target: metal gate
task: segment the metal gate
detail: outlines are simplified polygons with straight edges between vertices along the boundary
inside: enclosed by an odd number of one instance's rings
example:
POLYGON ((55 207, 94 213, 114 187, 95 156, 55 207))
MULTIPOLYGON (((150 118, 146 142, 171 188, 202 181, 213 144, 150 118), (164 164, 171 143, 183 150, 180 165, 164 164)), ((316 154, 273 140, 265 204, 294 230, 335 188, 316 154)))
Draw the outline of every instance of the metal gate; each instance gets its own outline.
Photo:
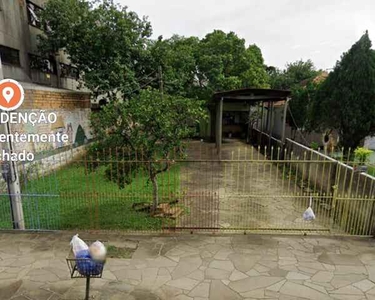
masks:
MULTIPOLYGON (((184 158, 174 157, 167 160, 145 161, 141 151, 130 157, 124 149, 112 149, 92 155, 86 154, 68 161, 63 155, 42 158, 30 164, 18 166, 25 229, 44 230, 83 229, 112 230, 123 230, 137 232, 192 230, 219 231, 307 232, 362 235, 371 235, 373 231, 374 199, 373 191, 374 177, 358 172, 348 165, 315 152, 291 150, 284 148, 259 149, 239 142, 224 143, 220 160, 213 145, 196 141, 189 143, 184 158), (158 174, 158 205, 156 210, 151 209, 155 194, 149 175, 150 164, 168 165, 168 171, 158 174), (315 221, 305 221, 301 216, 311 202, 316 217, 315 221)), ((4 175, 0 180, 0 229, 13 229, 11 200, 4 175)))

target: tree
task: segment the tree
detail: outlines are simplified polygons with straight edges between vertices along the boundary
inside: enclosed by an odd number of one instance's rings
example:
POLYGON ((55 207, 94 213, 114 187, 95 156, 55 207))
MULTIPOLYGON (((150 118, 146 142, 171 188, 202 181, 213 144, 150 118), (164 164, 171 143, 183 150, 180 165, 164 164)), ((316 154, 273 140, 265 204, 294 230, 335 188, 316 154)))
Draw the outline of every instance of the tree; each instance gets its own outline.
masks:
POLYGON ((375 51, 371 49, 372 44, 367 31, 347 52, 342 55, 341 60, 337 62, 333 71, 323 83, 314 101, 314 111, 313 116, 315 125, 323 129, 336 129, 339 135, 341 145, 346 148, 356 148, 366 136, 375 134, 375 51))
MULTIPOLYGON (((161 36, 155 41, 150 42, 149 50, 152 59, 151 68, 156 70, 161 66, 163 84, 165 92, 171 95, 178 95, 190 98, 199 98, 199 90, 202 86, 197 75, 197 65, 196 60, 197 48, 199 43, 199 39, 195 37, 185 37, 174 35, 169 39, 165 39, 161 36)), ((159 82, 155 81, 151 85, 156 88, 159 82)))
MULTIPOLYGON (((159 201, 157 175, 170 169, 171 157, 175 150, 182 148, 182 141, 194 133, 196 123, 205 118, 204 105, 203 101, 184 98, 176 96, 163 95, 158 91, 149 89, 140 91, 140 94, 127 101, 112 102, 105 106, 102 111, 92 115, 93 130, 97 142, 91 149, 91 153, 103 153, 99 149, 107 148, 116 149, 126 146, 130 148, 129 154, 129 161, 133 160, 136 151, 141 151, 143 159, 148 165, 142 167, 147 170, 149 179, 153 186, 153 212, 157 208, 159 201)), ((116 182, 120 188, 130 183, 141 166, 137 165, 124 164, 109 165, 107 173, 107 178, 116 182), (110 175, 109 169, 113 171, 113 168, 120 168, 110 175)), ((111 155, 116 155, 114 150, 111 155)))
POLYGON ((207 90, 206 94, 210 97, 212 92, 220 90, 227 90, 246 87, 269 87, 268 82, 268 78, 260 49, 256 45, 252 45, 246 48, 244 39, 239 38, 234 32, 226 33, 220 30, 216 30, 208 34, 200 41, 197 54, 198 77, 203 86, 207 90))
POLYGON ((288 63, 285 70, 281 70, 271 66, 266 69, 270 77, 271 87, 275 89, 284 89, 291 90, 291 100, 289 104, 289 109, 287 115, 287 120, 291 127, 295 130, 311 131, 309 115, 311 98, 315 93, 318 83, 313 80, 323 71, 317 71, 312 61, 310 60, 305 61, 299 60, 292 63, 288 63))
POLYGON ((87 0, 48 0, 41 14, 41 18, 48 28, 39 38, 39 49, 44 55, 54 54, 60 50, 66 52, 72 64, 78 68, 81 76, 81 83, 96 94, 107 94, 109 98, 115 98, 116 94, 120 93, 125 96, 140 88, 142 81, 147 74, 146 68, 148 56, 145 48, 147 40, 151 33, 151 26, 146 18, 140 19, 135 12, 128 11, 126 7, 122 7, 116 4, 111 0, 101 0, 94 3, 87 0))
POLYGON ((312 61, 310 60, 305 61, 301 60, 292 63, 288 63, 285 70, 281 70, 274 67, 267 67, 267 70, 270 77, 271 87, 275 89, 290 89, 296 85, 300 85, 303 81, 311 79, 318 75, 322 71, 317 71, 312 61))

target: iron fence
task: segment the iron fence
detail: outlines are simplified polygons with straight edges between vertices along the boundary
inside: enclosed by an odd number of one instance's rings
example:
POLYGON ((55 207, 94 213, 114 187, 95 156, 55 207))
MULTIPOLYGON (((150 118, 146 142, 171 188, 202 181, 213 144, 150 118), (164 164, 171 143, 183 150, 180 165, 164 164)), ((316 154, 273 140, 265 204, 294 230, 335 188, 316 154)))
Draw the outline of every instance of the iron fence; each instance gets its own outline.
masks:
MULTIPOLYGON (((141 150, 136 152, 125 149, 108 149, 91 155, 85 151, 73 159, 61 155, 44 158, 29 164, 18 165, 21 186, 24 221, 27 229, 46 230, 78 229, 115 230, 143 232, 187 230, 222 231, 241 231, 306 232, 359 235, 373 235, 374 197, 374 177, 358 172, 349 165, 297 144, 292 147, 253 147, 240 142, 228 141, 222 145, 221 160, 213 145, 192 140, 184 151, 178 149, 167 158, 147 159, 141 150), (310 199, 316 216, 315 221, 305 221, 301 216, 309 205, 310 199), (157 175, 157 192, 150 177, 150 170, 155 167, 167 170, 157 175), (158 203, 154 208, 155 192, 158 197, 158 203)), ((0 179, 0 229, 12 229, 11 209, 6 179, 0 179)))

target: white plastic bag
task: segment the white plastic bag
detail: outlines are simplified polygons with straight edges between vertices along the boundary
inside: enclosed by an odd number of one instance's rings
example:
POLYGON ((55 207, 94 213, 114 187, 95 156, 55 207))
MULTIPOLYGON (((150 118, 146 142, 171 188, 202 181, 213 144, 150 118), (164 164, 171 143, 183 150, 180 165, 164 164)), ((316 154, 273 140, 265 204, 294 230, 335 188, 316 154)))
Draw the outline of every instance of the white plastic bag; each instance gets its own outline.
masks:
POLYGON ((307 221, 310 221, 315 219, 315 215, 311 207, 312 205, 312 197, 310 197, 310 201, 309 206, 305 211, 303 214, 303 219, 307 221))
POLYGON ((77 234, 75 235, 74 235, 70 243, 72 247, 74 255, 77 256, 78 253, 82 251, 88 251, 88 249, 89 249, 87 245, 83 240, 78 237, 78 234, 77 234))
POLYGON ((90 245, 89 249, 91 257, 95 260, 104 260, 106 255, 106 249, 104 245, 104 244, 99 241, 97 241, 90 245))

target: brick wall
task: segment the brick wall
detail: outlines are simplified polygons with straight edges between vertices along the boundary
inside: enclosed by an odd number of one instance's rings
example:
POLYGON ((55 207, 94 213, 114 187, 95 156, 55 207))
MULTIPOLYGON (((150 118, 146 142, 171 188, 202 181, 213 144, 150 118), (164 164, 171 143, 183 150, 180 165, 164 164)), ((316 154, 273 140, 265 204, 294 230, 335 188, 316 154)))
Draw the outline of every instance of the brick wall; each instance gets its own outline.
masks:
POLYGON ((69 146, 73 148, 81 146, 91 139, 90 121, 89 120, 91 111, 90 108, 90 94, 84 93, 53 89, 41 87, 40 89, 25 89, 25 96, 24 103, 17 111, 22 113, 29 112, 33 112, 39 114, 42 109, 46 115, 51 112, 56 113, 59 121, 54 124, 37 124, 33 127, 30 123, 12 124, 12 132, 24 133, 53 134, 58 132, 69 134, 69 140, 66 144, 40 143, 14 143, 16 151, 21 151, 25 150, 36 154, 52 152, 58 148, 69 146))
POLYGON ((75 109, 81 109, 90 108, 90 95, 86 93, 62 92, 56 92, 40 90, 25 90, 25 99, 21 109, 66 109, 70 110, 75 109))

